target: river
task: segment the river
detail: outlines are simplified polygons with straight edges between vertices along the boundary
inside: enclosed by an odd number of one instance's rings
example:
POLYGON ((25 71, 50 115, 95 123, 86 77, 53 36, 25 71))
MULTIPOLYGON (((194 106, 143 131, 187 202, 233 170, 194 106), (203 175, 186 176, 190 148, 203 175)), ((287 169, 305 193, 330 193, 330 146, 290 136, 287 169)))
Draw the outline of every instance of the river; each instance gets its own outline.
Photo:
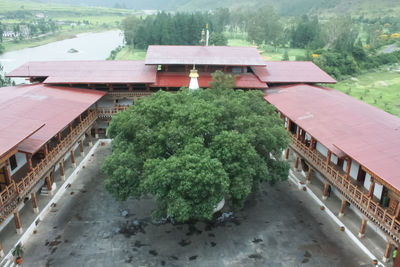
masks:
MULTIPOLYGON (((3 65, 5 73, 9 72, 14 69, 29 61, 40 61, 63 60, 105 60, 110 54, 110 52, 118 46, 123 44, 123 35, 121 31, 116 30, 97 33, 86 33, 80 34, 75 38, 54 42, 45 45, 8 52, 0 55, 0 63, 3 65), (69 53, 70 48, 79 51, 75 53, 69 53)), ((15 79, 16 83, 21 83, 25 81, 24 79, 15 79)))

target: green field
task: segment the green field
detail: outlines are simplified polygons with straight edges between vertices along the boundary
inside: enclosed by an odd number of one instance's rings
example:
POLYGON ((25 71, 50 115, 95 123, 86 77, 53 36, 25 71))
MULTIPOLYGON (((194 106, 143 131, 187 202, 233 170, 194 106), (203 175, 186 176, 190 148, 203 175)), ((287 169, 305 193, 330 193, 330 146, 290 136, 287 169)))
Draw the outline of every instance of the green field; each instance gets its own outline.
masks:
POLYGON ((387 112, 400 117, 400 73, 396 72, 394 68, 390 70, 381 70, 360 75, 354 78, 350 78, 339 82, 335 85, 331 85, 329 86, 337 89, 347 94, 379 108, 387 112))
POLYGON ((5 52, 15 50, 41 45, 52 42, 74 37, 76 34, 84 32, 95 32, 118 28, 122 20, 127 16, 136 14, 136 11, 132 10, 107 8, 98 7, 72 6, 47 3, 46 4, 28 1, 22 1, 2 0, 0 3, 0 16, 3 29, 12 29, 16 25, 23 25, 27 23, 32 23, 40 18, 47 20, 51 20, 57 23, 59 29, 50 34, 48 33, 41 37, 26 38, 22 40, 17 40, 4 39, 2 44, 5 48, 5 52))
MULTIPOLYGON (((267 45, 266 46, 258 47, 257 48, 265 60, 278 61, 282 60, 283 55, 286 49, 288 51, 289 59, 292 61, 296 60, 296 56, 304 56, 307 50, 303 49, 291 48, 277 48, 267 45)), ((252 43, 244 39, 228 39, 228 46, 252 46, 252 43)))
POLYGON ((138 49, 131 50, 133 49, 125 45, 122 49, 116 56, 115 60, 144 60, 146 56, 146 50, 138 49))

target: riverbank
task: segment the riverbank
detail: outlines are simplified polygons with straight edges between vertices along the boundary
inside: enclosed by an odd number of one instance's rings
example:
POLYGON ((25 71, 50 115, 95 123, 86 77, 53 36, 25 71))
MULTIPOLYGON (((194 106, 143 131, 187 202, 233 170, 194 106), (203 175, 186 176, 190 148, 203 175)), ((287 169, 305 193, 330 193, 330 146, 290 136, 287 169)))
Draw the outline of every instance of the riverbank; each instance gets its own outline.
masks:
POLYGON ((108 31, 117 29, 112 27, 96 26, 88 26, 90 27, 85 27, 60 31, 52 34, 41 37, 29 39, 24 40, 16 42, 15 41, 3 42, 2 44, 4 47, 4 53, 12 51, 20 50, 26 48, 30 48, 39 46, 47 44, 54 42, 75 38, 78 34, 87 33, 96 33, 108 31))
MULTIPOLYGON (((7 73, 15 69, 29 61, 51 61, 74 60, 105 60, 116 47, 123 45, 123 36, 120 30, 114 30, 104 31, 104 28, 102 32, 87 32, 79 34, 79 32, 71 32, 69 36, 63 36, 64 38, 59 37, 52 42, 48 39, 42 41, 50 43, 35 46, 32 42, 28 44, 35 47, 21 49, 5 53, 0 55, 0 64, 4 67, 3 71, 7 73), (71 49, 78 51, 74 53, 70 53, 71 49), (75 34, 77 37, 72 38, 75 34)), ((24 78, 19 80, 17 83, 21 83, 25 82, 24 78)))

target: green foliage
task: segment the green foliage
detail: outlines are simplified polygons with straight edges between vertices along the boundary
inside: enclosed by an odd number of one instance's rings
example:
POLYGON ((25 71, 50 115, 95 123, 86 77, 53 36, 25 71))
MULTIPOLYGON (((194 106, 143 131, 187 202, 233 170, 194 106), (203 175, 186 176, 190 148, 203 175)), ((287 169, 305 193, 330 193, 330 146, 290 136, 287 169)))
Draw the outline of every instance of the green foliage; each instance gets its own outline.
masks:
POLYGON ((301 48, 310 48, 315 49, 324 47, 326 43, 322 39, 322 31, 317 17, 313 17, 312 19, 309 19, 308 16, 304 15, 296 21, 295 25, 292 28, 290 32, 290 42, 292 47, 301 48))
POLYGON ((122 46, 118 46, 117 48, 113 49, 110 53, 109 58, 108 56, 107 60, 115 60, 118 53, 122 50, 122 46))
POLYGON ((283 26, 280 20, 280 18, 275 12, 273 8, 268 6, 264 6, 254 11, 251 15, 247 20, 247 24, 246 28, 248 35, 248 40, 252 42, 253 40, 257 45, 264 44, 269 44, 275 46, 282 44, 283 26))
POLYGON ((12 254, 13 256, 18 258, 18 257, 22 258, 24 253, 24 252, 21 245, 19 243, 14 249, 12 252, 12 254))
POLYGON ((350 55, 337 52, 329 51, 323 51, 323 53, 319 55, 320 56, 313 61, 325 71, 337 79, 340 79, 342 75, 352 75, 358 71, 358 67, 356 62, 352 56, 350 55))
POLYGON ((224 91, 227 89, 231 89, 235 88, 236 84, 233 76, 231 75, 233 74, 224 74, 221 70, 220 72, 219 70, 212 74, 213 79, 209 84, 210 88, 215 89, 213 90, 219 91, 223 90, 224 91))
POLYGON ((119 200, 124 200, 130 197, 138 198, 151 193, 157 201, 156 217, 170 215, 177 221, 183 222, 192 219, 210 219, 217 204, 224 198, 229 203, 240 208, 251 192, 258 189, 258 185, 263 182, 273 183, 287 178, 288 172, 288 163, 280 160, 282 151, 288 145, 289 137, 273 107, 263 100, 263 94, 258 91, 250 91, 232 90, 234 83, 233 77, 226 76, 221 73, 214 73, 213 89, 190 91, 185 87, 175 94, 161 91, 140 100, 125 112, 118 113, 111 121, 107 134, 113 141, 113 152, 104 162, 102 169, 107 176, 105 184, 107 190, 119 200))
POLYGON ((282 61, 289 61, 289 55, 287 50, 286 49, 282 57, 282 61))
POLYGON ((3 67, 0 63, 0 87, 15 85, 15 82, 11 81, 12 80, 8 77, 5 77, 3 71, 3 67))
POLYGON ((212 32, 210 35, 209 42, 210 45, 221 46, 226 46, 228 44, 228 40, 223 33, 212 32))
POLYGON ((226 21, 229 17, 225 19, 221 17, 226 11, 223 10, 214 14, 202 13, 198 12, 194 13, 177 13, 173 15, 163 12, 161 12, 154 16, 148 16, 144 19, 138 19, 135 17, 130 17, 123 21, 122 25, 124 30, 126 43, 141 49, 147 48, 148 45, 200 45, 201 33, 208 23, 211 33, 210 40, 210 44, 217 45, 227 45, 227 40, 221 32, 224 29, 226 21))

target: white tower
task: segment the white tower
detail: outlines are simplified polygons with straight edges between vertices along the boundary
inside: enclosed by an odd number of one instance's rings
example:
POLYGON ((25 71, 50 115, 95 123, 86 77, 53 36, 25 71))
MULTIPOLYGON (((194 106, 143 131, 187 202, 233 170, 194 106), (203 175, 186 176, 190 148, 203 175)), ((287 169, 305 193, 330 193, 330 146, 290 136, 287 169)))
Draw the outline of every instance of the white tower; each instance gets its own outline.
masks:
POLYGON ((197 90, 199 88, 198 79, 199 75, 197 70, 196 70, 194 66, 192 70, 190 70, 190 75, 189 73, 190 80, 189 89, 193 90, 197 90))

